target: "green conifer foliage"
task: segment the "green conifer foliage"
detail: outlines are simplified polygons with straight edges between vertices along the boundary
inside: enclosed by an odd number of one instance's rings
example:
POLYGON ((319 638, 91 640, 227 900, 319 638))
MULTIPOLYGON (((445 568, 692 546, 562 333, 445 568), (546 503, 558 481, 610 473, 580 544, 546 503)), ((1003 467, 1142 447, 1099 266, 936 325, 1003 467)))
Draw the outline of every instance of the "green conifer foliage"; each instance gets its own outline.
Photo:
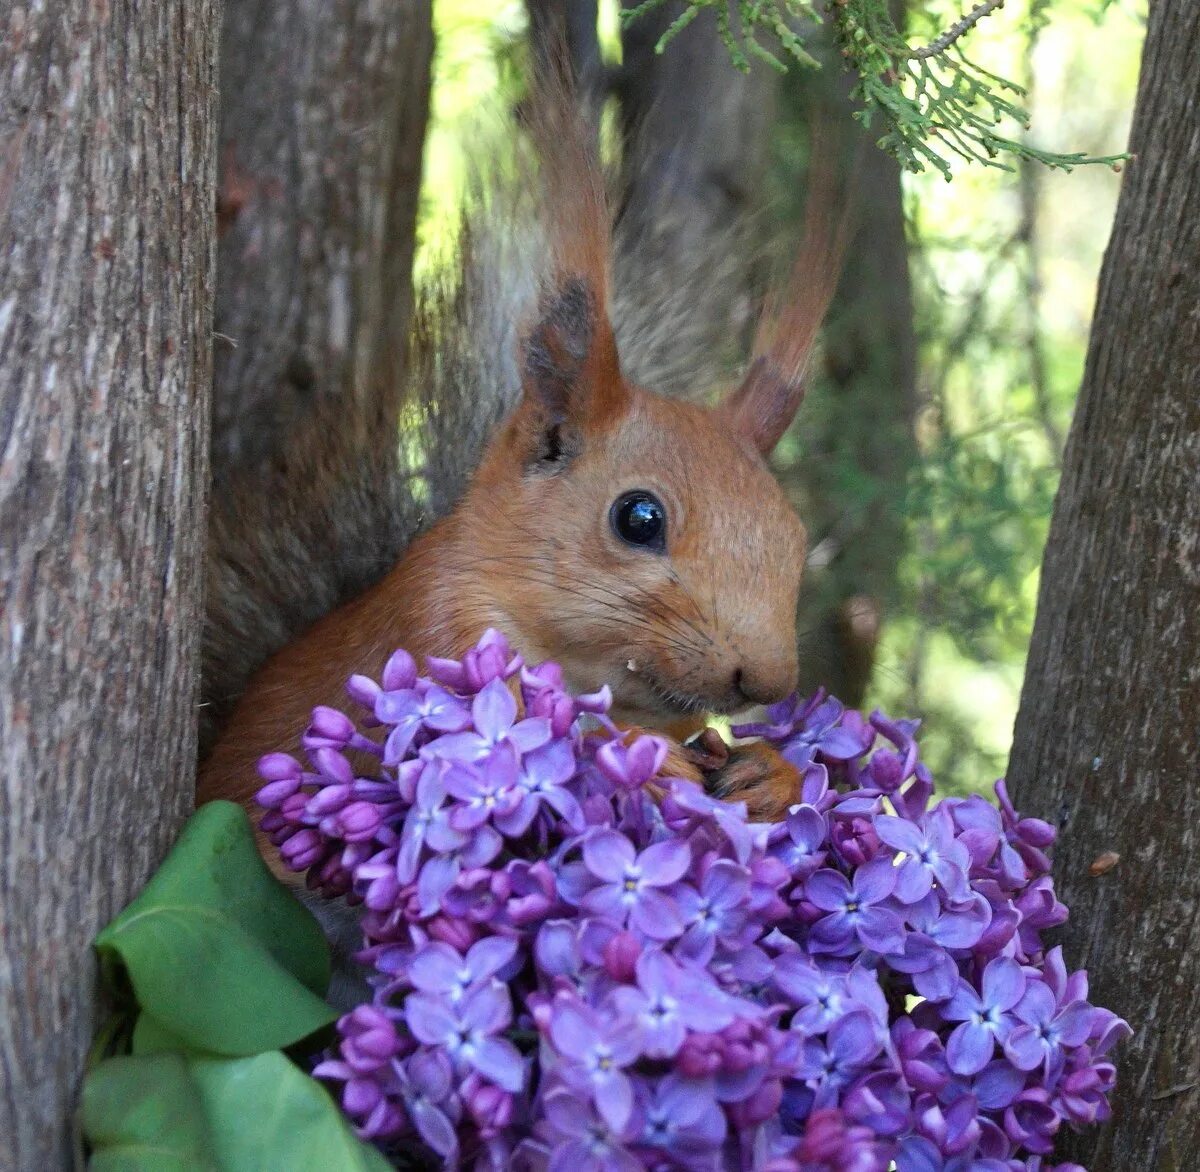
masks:
MULTIPOLYGON (((805 23, 825 22, 831 25, 847 66, 859 75, 853 95, 862 105, 857 115, 866 126, 882 130, 878 143, 910 171, 922 171, 931 166, 949 178, 955 157, 1012 170, 1012 162, 1026 159, 1063 170, 1083 164, 1119 165, 1125 155, 1092 157, 1082 153, 1061 153, 1037 148, 1018 134, 1028 123, 1023 87, 982 67, 966 54, 966 41, 980 23, 1004 6, 1004 0, 983 0, 924 44, 898 29, 885 0, 832 0, 828 3, 792 0, 690 0, 657 44, 659 52, 706 7, 714 9, 720 35, 736 68, 747 71, 755 58, 783 71, 788 58, 810 68, 818 64, 805 48, 802 32, 805 23)), ((621 12, 627 23, 664 4, 668 0, 648 0, 621 12)), ((1044 19, 1046 3, 1035 3, 1031 19, 1044 19)))

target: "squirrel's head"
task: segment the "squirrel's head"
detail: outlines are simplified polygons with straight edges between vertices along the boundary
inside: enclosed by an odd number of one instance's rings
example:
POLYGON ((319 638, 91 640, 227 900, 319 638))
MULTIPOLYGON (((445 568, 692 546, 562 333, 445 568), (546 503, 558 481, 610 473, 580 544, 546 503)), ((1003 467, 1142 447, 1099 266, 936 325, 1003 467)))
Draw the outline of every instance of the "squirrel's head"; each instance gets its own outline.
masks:
POLYGON ((531 124, 539 153, 548 271, 536 312, 521 347, 522 400, 488 449, 461 514, 469 527, 462 552, 483 588, 469 604, 477 623, 506 630, 526 655, 556 659, 577 691, 610 685, 618 718, 636 723, 707 711, 728 712, 784 698, 798 682, 795 615, 807 534, 765 463, 802 401, 809 352, 838 278, 847 217, 837 213, 832 171, 820 171, 810 194, 804 234, 787 289, 769 302, 756 336, 747 376, 739 387, 712 409, 658 396, 624 380, 606 304, 610 245, 603 182, 594 157, 594 140, 565 91, 549 83, 532 103, 531 124))
POLYGON ((569 278, 546 294, 523 344, 523 399, 486 454, 461 514, 470 526, 466 552, 482 571, 490 616, 526 653, 560 661, 575 689, 613 688, 615 714, 626 721, 658 723, 665 717, 703 711, 730 712, 784 697, 797 683, 795 613, 806 544, 805 530, 764 461, 790 421, 801 399, 797 380, 784 377, 769 355, 756 358, 744 383, 713 409, 662 397, 630 385, 621 375, 613 335, 601 301, 585 279, 569 278))

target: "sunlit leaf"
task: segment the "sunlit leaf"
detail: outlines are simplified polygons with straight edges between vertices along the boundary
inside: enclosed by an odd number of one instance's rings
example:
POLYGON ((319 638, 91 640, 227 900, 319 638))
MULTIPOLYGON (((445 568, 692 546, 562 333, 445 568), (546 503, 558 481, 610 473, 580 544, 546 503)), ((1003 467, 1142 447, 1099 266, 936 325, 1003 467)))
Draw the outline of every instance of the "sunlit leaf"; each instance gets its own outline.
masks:
POLYGON ((328 948, 317 922, 269 872, 257 853, 246 814, 232 803, 213 803, 201 808, 186 826, 180 840, 142 894, 97 937, 97 948, 108 963, 119 957, 143 1011, 191 1048, 226 1055, 248 1055, 289 1045, 330 1023, 337 1015, 320 997, 329 979, 328 948))

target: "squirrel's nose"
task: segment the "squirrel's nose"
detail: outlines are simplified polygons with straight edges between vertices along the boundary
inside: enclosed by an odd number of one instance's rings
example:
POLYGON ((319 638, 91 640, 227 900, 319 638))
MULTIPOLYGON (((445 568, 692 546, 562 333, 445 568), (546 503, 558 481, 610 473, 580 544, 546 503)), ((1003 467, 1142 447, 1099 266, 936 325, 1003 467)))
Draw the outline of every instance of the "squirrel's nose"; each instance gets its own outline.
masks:
POLYGON ((771 660, 744 664, 736 669, 733 676, 733 687, 748 703, 769 704, 785 698, 796 688, 798 674, 798 664, 794 655, 771 660))

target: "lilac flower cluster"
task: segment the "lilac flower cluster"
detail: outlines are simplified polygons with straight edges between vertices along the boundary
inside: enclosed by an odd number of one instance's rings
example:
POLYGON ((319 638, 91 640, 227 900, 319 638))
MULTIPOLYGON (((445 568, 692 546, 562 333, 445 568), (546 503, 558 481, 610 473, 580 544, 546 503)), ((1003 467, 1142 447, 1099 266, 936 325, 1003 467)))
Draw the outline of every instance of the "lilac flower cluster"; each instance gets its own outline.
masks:
POLYGON ((625 737, 606 717, 609 695, 571 696, 556 664, 529 668, 491 631, 460 661, 430 659, 424 677, 406 652, 393 654, 379 682, 356 675, 347 687, 365 717, 319 707, 303 740, 310 767, 279 753, 261 760, 263 828, 313 888, 363 906, 364 962, 373 972, 374 998, 339 1021, 339 1041, 314 1072, 334 1085, 360 1136, 448 1167, 596 1170, 761 1168, 773 1172, 1046 1172, 1057 1131, 1107 1118, 1115 1070, 1107 1054, 1127 1024, 1088 1002, 1086 974, 1068 973, 1059 949, 1045 950, 1041 933, 1066 919, 1048 874, 1052 827, 1016 814, 1000 782, 997 807, 977 796, 932 802, 933 782, 916 754, 915 723, 849 711, 822 695, 773 706, 766 721, 734 732, 769 739, 798 770, 797 801, 782 824, 751 825, 742 806, 717 802, 691 781, 662 776, 668 746, 655 736, 625 737))

